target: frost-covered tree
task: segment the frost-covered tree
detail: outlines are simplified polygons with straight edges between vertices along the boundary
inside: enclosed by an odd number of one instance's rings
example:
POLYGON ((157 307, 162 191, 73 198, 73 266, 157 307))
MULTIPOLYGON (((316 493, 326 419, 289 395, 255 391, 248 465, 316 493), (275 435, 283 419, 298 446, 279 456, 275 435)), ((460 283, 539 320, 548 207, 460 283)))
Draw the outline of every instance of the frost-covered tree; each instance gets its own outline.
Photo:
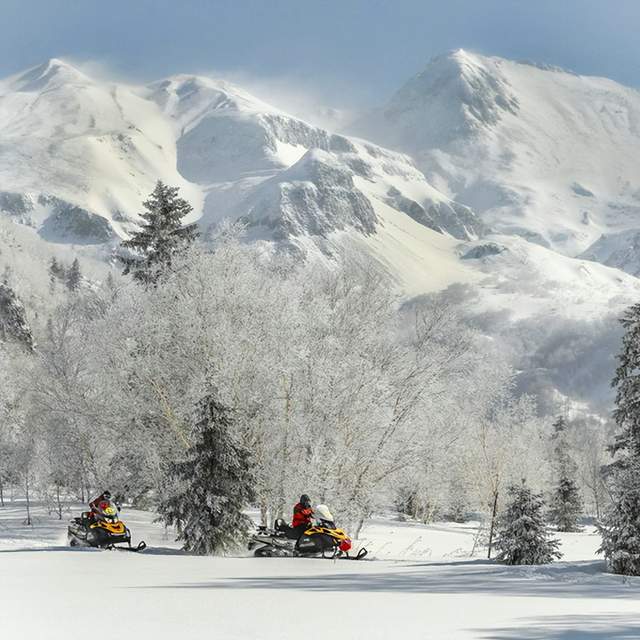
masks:
POLYGON ((176 525, 178 532, 178 540, 182 541, 184 550, 201 555, 222 553, 235 549, 244 541, 251 521, 242 511, 254 498, 254 479, 251 471, 250 452, 240 441, 228 409, 223 406, 210 393, 200 401, 194 426, 193 443, 186 452, 184 460, 173 464, 168 477, 176 482, 174 489, 168 489, 169 497, 161 502, 159 510, 161 519, 168 525, 176 525))
POLYGON ((559 416, 553 426, 554 430, 553 434, 554 464, 556 475, 556 482, 551 495, 549 519, 552 523, 556 525, 559 531, 568 532, 580 531, 579 520, 583 510, 583 505, 579 489, 576 480, 577 466, 571 455, 569 442, 567 436, 568 425, 564 417, 559 416))
POLYGON ((622 352, 617 356, 618 364, 612 384, 616 389, 616 394, 614 416, 619 432, 610 450, 614 455, 618 454, 617 466, 624 467, 628 460, 640 460, 640 390, 640 303, 630 307, 625 313, 620 321, 625 331, 622 342, 622 352))
POLYGON ((34 341, 32 331, 26 316, 25 308, 13 289, 6 284, 0 283, 0 342, 8 340, 13 340, 21 344, 30 351, 34 349, 34 341))
POLYGON ((600 526, 603 542, 600 550, 605 556, 608 565, 613 572, 628 575, 640 575, 640 404, 638 400, 640 396, 640 303, 628 308, 621 321, 625 331, 622 350, 618 357, 618 367, 612 383, 617 389, 614 415, 619 431, 610 450, 616 459, 608 469, 608 474, 612 501, 605 513, 600 526))
POLYGON ((626 464, 624 468, 617 470, 610 490, 611 496, 611 502, 606 511, 602 522, 599 526, 599 530, 602 536, 602 542, 599 552, 604 554, 609 569, 615 573, 625 575, 640 575, 640 465, 635 460, 626 464))
POLYGON ((143 203, 145 210, 140 215, 143 221, 139 230, 133 233, 130 238, 122 243, 123 247, 131 251, 134 255, 120 256, 124 266, 124 274, 132 274, 135 280, 145 285, 155 284, 162 273, 169 269, 175 256, 199 236, 195 224, 183 226, 183 219, 192 212, 192 206, 185 200, 178 197, 179 188, 166 185, 159 180, 148 200, 143 203))
POLYGON ((78 258, 75 258, 72 263, 71 266, 66 273, 65 282, 66 286, 70 291, 74 292, 78 290, 80 286, 82 279, 82 275, 78 258))
POLYGON ((507 490, 510 500, 506 508, 500 516, 497 525, 497 538, 495 544, 498 551, 497 560, 510 565, 529 565, 550 563, 555 559, 560 558, 562 554, 558 551, 559 541, 551 537, 544 519, 544 503, 541 494, 536 494, 523 482, 519 485, 513 485, 507 490))

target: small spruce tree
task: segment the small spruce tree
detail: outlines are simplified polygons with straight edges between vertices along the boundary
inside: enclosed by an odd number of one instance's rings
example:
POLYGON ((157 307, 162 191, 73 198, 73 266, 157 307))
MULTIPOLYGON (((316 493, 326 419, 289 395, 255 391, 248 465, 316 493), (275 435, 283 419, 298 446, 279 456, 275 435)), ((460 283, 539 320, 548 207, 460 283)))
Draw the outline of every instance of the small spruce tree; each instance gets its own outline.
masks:
POLYGON ((121 256, 120 259, 124 266, 124 274, 132 274, 135 280, 147 286, 156 284, 158 280, 171 266, 174 256, 196 239, 199 235, 194 224, 182 226, 182 219, 192 211, 191 205, 185 200, 178 197, 178 188, 167 186, 159 180, 148 200, 143 203, 145 210, 141 215, 143 222, 139 231, 133 233, 130 238, 122 243, 123 247, 132 251, 134 256, 121 256))
POLYGON ((209 395, 201 400, 197 409, 193 445, 187 450, 185 459, 172 465, 169 476, 174 488, 169 496, 159 507, 160 519, 169 525, 176 525, 178 532, 178 540, 183 542, 183 547, 186 551, 200 555, 222 553, 232 550, 244 542, 251 522, 242 510, 254 499, 254 480, 251 468, 249 450, 238 441, 235 426, 226 408, 216 401, 213 395, 209 395))
POLYGON ((82 275, 78 258, 75 258, 71 266, 66 274, 66 285, 69 291, 75 292, 79 289, 82 279, 82 275))
POLYGON ((510 500, 505 510, 500 516, 497 523, 497 538, 495 546, 498 552, 497 560, 510 565, 523 565, 546 564, 562 556, 558 549, 559 541, 550 537, 543 515, 544 505, 542 495, 533 493, 523 481, 520 486, 514 485, 508 488, 508 493, 510 500))
POLYGON ((640 303, 628 308, 620 322, 625 330, 621 352, 618 356, 618 367, 611 385, 617 388, 614 415, 619 431, 610 449, 615 460, 606 470, 612 500, 599 526, 603 541, 599 551, 604 554, 608 567, 615 573, 626 575, 640 575, 640 404, 637 400, 640 396, 640 303))
POLYGON ((557 477, 557 483, 552 493, 550 507, 550 522, 556 525, 559 531, 566 532, 573 532, 580 531, 579 519, 583 509, 583 505, 578 486, 575 479, 577 471, 577 466, 570 454, 570 446, 567 436, 568 424, 561 415, 554 424, 554 465, 557 477))

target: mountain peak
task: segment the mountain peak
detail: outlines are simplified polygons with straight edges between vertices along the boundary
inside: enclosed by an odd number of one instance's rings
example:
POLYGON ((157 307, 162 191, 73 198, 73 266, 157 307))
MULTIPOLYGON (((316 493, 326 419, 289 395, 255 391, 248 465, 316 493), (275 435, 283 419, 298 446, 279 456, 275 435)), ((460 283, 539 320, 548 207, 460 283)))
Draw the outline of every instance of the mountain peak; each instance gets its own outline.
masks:
POLYGON ((88 82, 89 78, 71 64, 58 58, 52 58, 16 76, 12 84, 16 90, 26 92, 39 91, 46 87, 59 86, 66 84, 74 84, 88 82))

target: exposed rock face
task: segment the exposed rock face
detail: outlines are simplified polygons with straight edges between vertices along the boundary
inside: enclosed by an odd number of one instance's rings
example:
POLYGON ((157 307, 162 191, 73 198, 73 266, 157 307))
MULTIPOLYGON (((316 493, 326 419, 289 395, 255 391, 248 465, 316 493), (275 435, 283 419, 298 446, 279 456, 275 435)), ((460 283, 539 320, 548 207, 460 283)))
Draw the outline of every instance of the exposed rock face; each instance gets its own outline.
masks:
POLYGON ((494 255, 498 255, 507 250, 505 247, 493 242, 490 242, 485 244, 479 245, 472 248, 460 257, 464 260, 481 259, 494 255))
POLYGON ((32 332, 26 317, 25 309, 22 303, 16 295, 14 290, 6 284, 0 283, 0 341, 7 341, 11 340, 21 343, 27 350, 33 350, 34 344, 32 332))
POLYGON ((40 230, 40 234, 43 238, 55 242, 73 242, 77 244, 100 244, 108 241, 115 235, 109 221, 80 207, 72 205, 55 198, 47 198, 43 198, 51 207, 52 211, 40 230))
POLYGON ((290 236, 324 236, 333 231, 352 227, 366 234, 375 232, 376 217, 375 212, 368 198, 355 186, 351 170, 327 153, 319 150, 311 150, 290 169, 266 182, 250 197, 250 201, 244 205, 247 210, 245 219, 255 226, 262 226, 272 230, 277 239, 286 239, 290 236))
POLYGON ((441 233, 448 233, 458 239, 465 240, 475 237, 480 237, 486 232, 486 228, 469 208, 454 202, 447 201, 430 203, 426 207, 405 196, 397 188, 393 187, 387 192, 386 202, 391 206, 405 213, 421 224, 441 233))
POLYGON ((579 257, 583 259, 600 262, 608 266, 618 268, 636 277, 640 277, 640 230, 634 230, 620 233, 603 235, 579 257))

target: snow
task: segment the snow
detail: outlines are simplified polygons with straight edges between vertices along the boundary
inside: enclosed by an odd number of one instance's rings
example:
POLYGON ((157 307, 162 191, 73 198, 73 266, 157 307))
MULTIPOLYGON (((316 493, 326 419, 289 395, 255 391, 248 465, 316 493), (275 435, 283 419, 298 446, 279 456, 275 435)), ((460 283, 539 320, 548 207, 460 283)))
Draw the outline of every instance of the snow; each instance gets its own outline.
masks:
POLYGON ((33 529, 21 525, 25 507, 18 502, 0 509, 0 617, 3 633, 21 640, 57 640, 92 629, 125 635, 132 640, 217 637, 233 640, 279 640, 303 636, 311 640, 329 637, 379 639, 392 637, 465 639, 552 638, 637 638, 637 599, 640 592, 640 579, 605 574, 602 561, 593 556, 599 540, 590 527, 583 533, 562 535, 563 562, 537 567, 506 567, 469 555, 475 532, 473 524, 438 523, 431 525, 397 522, 387 516, 366 525, 363 537, 372 550, 373 561, 349 562, 306 559, 279 559, 196 557, 181 554, 148 513, 124 509, 122 514, 133 530, 135 540, 143 536, 151 546, 142 554, 64 548, 64 525, 38 508, 33 529))
POLYGON ((431 183, 459 202, 470 206, 497 232, 521 235, 569 255, 579 254, 603 234, 637 228, 638 196, 640 185, 636 168, 640 159, 640 93, 611 81, 458 50, 432 60, 425 70, 407 82, 381 110, 353 124, 349 131, 412 155, 431 183))

